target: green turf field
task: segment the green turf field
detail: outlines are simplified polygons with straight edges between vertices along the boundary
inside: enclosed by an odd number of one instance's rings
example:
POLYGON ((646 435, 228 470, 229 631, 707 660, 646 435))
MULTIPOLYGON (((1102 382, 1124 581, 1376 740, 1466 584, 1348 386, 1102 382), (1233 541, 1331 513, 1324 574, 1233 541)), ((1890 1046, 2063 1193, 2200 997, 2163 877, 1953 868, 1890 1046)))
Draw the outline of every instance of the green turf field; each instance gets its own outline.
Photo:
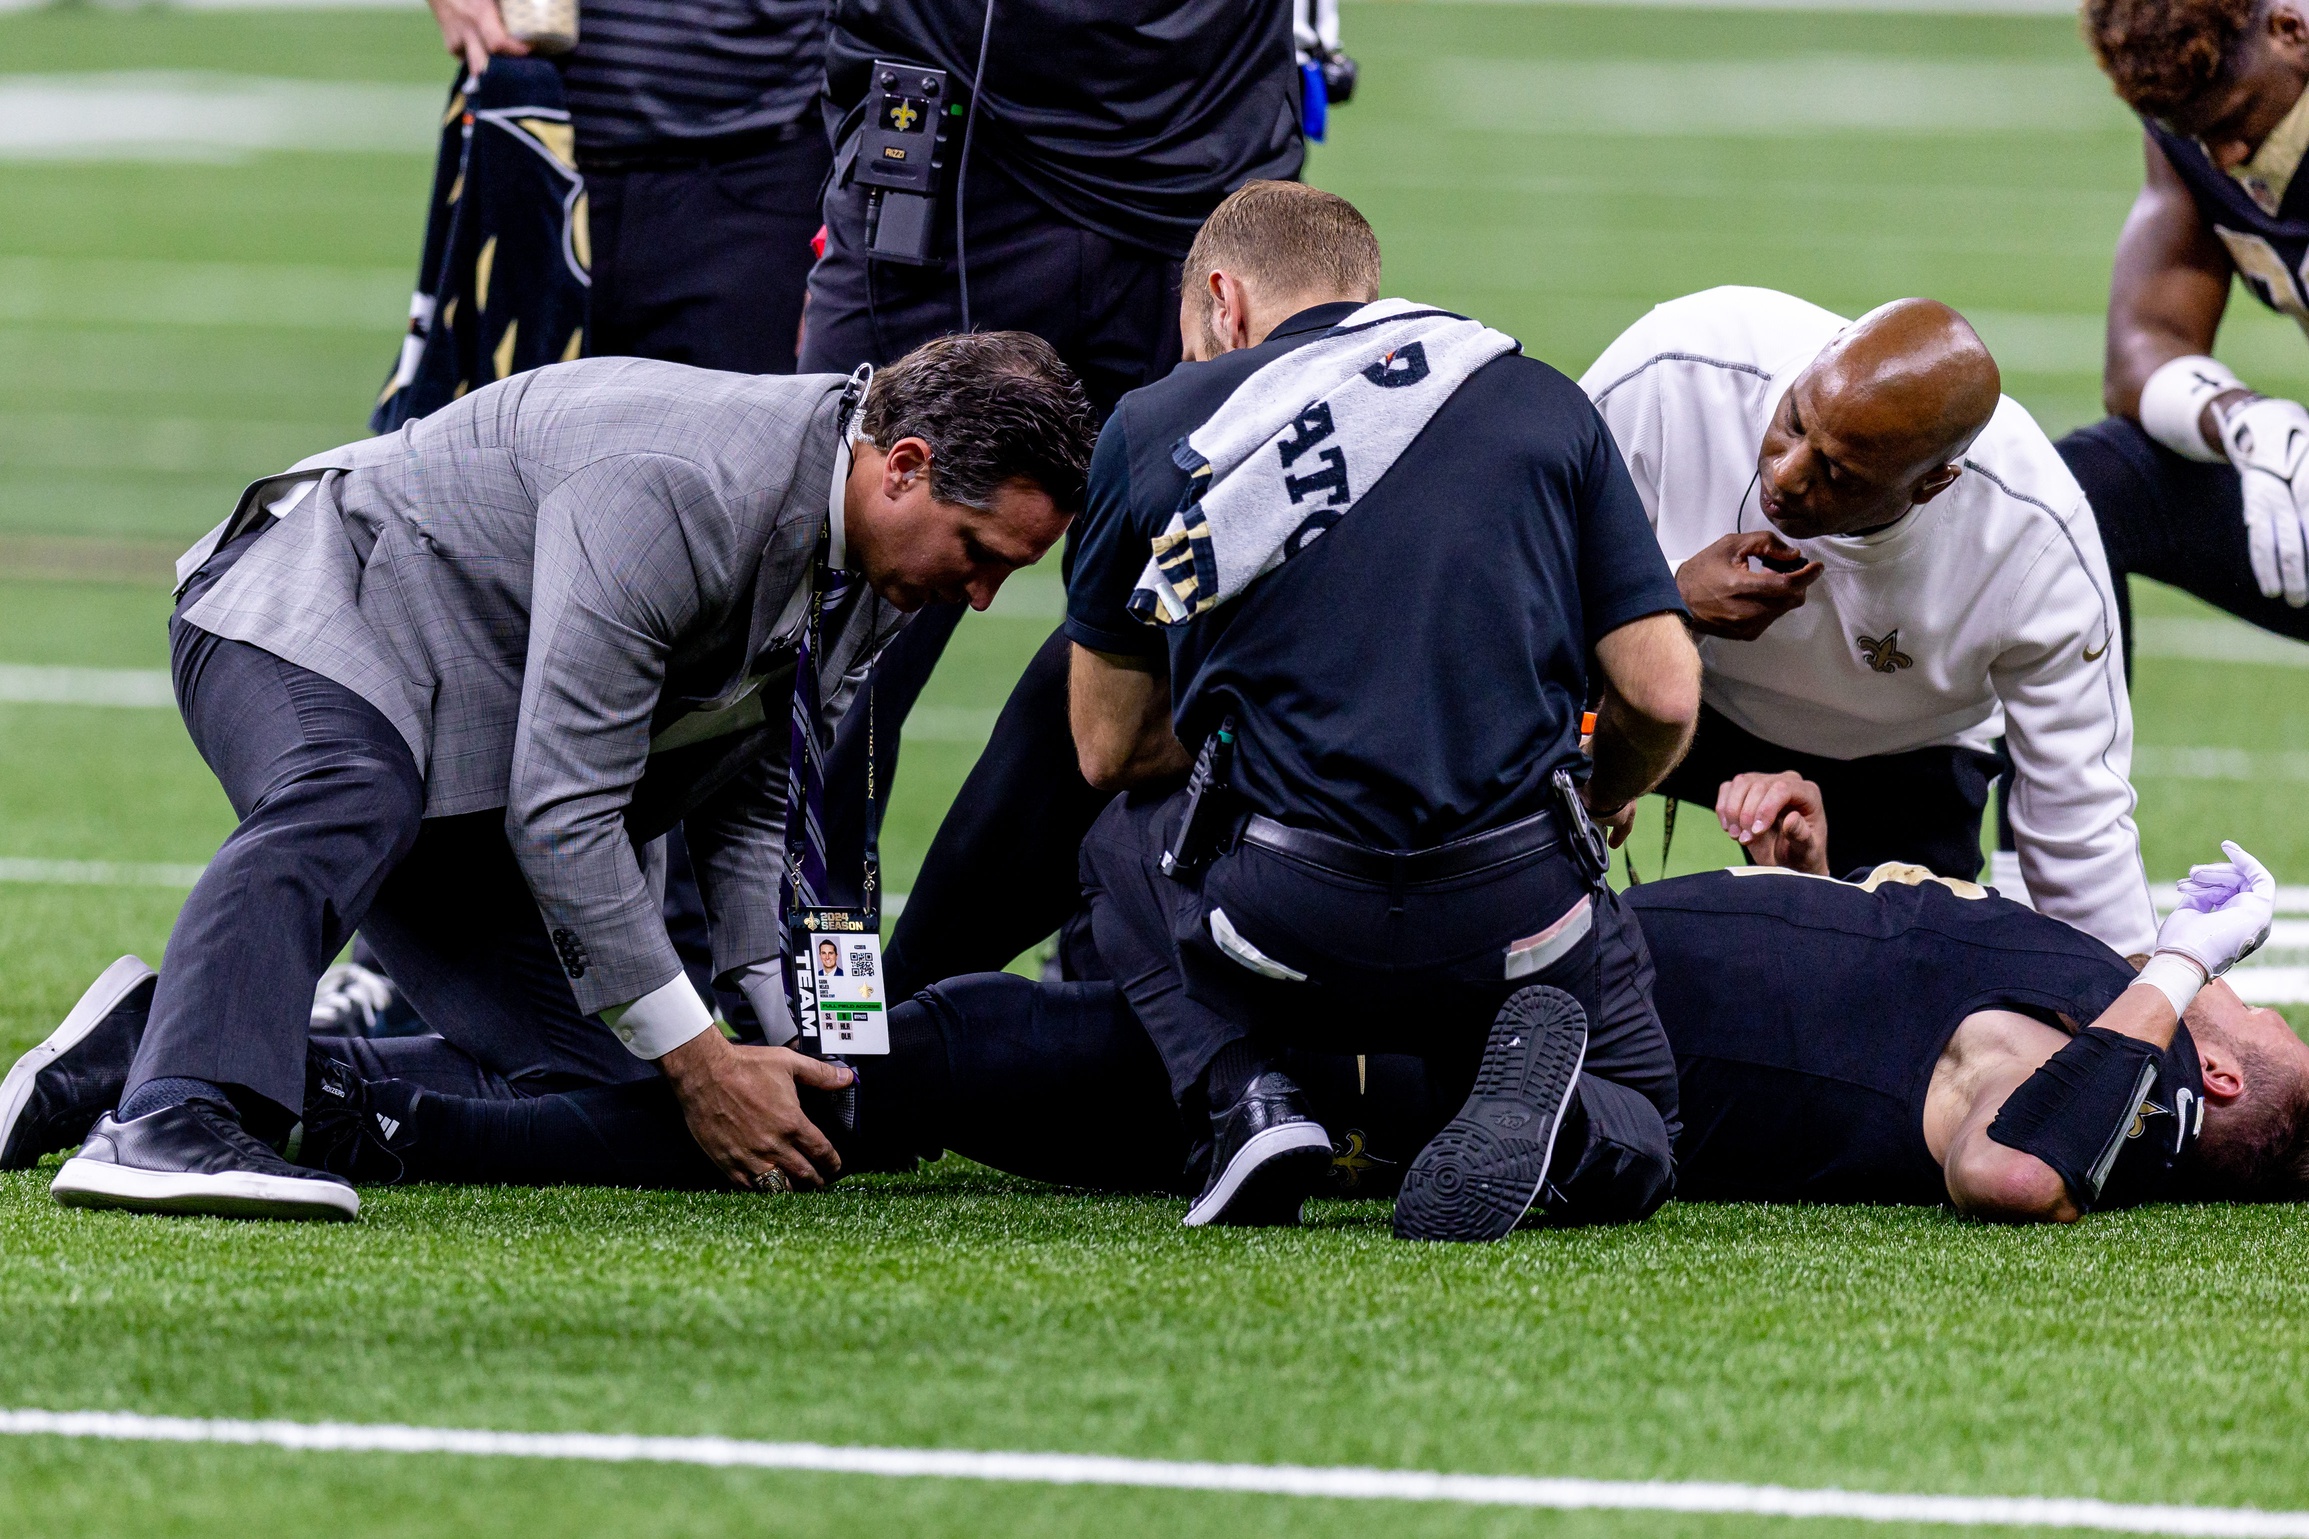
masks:
MULTIPOLYGON (((1176 1204, 1069 1197, 951 1166, 793 1202, 620 1194, 374 1193, 363 1225, 319 1231, 62 1213, 38 1176, 0 1178, 0 1406, 735 1436, 862 1443, 2308 1508, 2309 1227, 2285 1211, 2144 1211, 2049 1234, 1988 1231, 1933 1213, 1778 1212, 1685 1205, 1625 1234, 1530 1234, 1479 1252, 1398 1248, 1377 1205, 1326 1204, 1299 1235, 1183 1233, 1176 1204)), ((1370 214, 1388 251, 1388 289, 1476 312, 1571 374, 1654 301, 1721 281, 1779 286, 1849 312, 1909 292, 1945 298, 1976 319, 2018 396, 2055 432, 2094 418, 2109 247, 2138 178, 2138 144, 2064 19, 1359 3, 1345 17, 1366 82, 1310 170, 1370 214)), ((0 680, 44 670, 165 667, 166 565, 254 476, 359 433, 400 331, 429 166, 421 116, 411 146, 322 153, 177 147, 0 160, 0 680)), ((0 1438, 0 1533, 1495 1534, 1762 1533, 1768 1519, 1525 1513, 1258 1497, 78 1443, 0 1438)), ((99 967, 125 949, 158 961, 184 878, 230 828, 230 813, 166 708, 0 703, 0 1063, 45 1033, 99 967)), ((2294 883, 2309 882, 2309 652, 2265 646, 2181 596, 2139 587, 2140 818, 2151 875, 2168 879, 2232 835, 2294 883)), ((172 71, 330 83, 298 100, 402 103, 448 82, 428 18, 409 12, 185 13, 78 8, 0 15, 0 77, 172 71)), ((886 844, 902 891, 1020 665, 1058 616, 1055 578, 1031 572, 964 628, 912 726, 886 844)), ((2290 325, 2239 303, 2222 350, 2264 388, 2309 394, 2309 349, 2290 325)), ((1704 816, 1684 818, 1676 869, 1729 858, 1704 816)), ((1656 810, 1634 846, 1643 875, 1659 865, 1656 810)))

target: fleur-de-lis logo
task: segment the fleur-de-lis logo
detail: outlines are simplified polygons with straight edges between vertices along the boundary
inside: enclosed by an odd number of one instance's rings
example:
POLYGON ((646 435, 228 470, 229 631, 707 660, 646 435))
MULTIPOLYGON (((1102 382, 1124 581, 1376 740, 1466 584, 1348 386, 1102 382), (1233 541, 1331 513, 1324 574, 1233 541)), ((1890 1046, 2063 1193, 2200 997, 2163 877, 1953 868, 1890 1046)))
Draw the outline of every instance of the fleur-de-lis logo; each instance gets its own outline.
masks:
POLYGON ((1913 658, 1898 648, 1899 629, 1896 627, 1880 639, 1862 634, 1857 637, 1858 645, 1868 666, 1875 672, 1888 675, 1913 665, 1913 658))

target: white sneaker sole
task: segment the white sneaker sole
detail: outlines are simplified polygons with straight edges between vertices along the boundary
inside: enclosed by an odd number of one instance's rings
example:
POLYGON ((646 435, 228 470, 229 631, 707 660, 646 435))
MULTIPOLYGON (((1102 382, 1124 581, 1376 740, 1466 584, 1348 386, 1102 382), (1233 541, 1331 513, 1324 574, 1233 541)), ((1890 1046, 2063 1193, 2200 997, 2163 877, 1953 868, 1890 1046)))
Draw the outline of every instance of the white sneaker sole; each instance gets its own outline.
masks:
POLYGON ((5 1150, 31 1097, 37 1076, 63 1055, 79 1045, 145 979, 154 976, 154 970, 134 955, 125 955, 109 966, 90 987, 49 1037, 21 1057, 0 1082, 0 1150, 5 1150))
POLYGON ((77 1156, 67 1161, 51 1186, 52 1195, 65 1206, 246 1218, 348 1220, 359 1215, 358 1192, 334 1182, 239 1172, 214 1173, 158 1172, 77 1156))
POLYGON ((1267 1129, 1251 1137, 1233 1159, 1216 1187, 1193 1205, 1183 1222, 1186 1227, 1207 1226, 1225 1210, 1246 1183, 1272 1160, 1298 1151, 1319 1149, 1328 1157, 1332 1147, 1328 1133, 1316 1122, 1300 1122, 1267 1129))

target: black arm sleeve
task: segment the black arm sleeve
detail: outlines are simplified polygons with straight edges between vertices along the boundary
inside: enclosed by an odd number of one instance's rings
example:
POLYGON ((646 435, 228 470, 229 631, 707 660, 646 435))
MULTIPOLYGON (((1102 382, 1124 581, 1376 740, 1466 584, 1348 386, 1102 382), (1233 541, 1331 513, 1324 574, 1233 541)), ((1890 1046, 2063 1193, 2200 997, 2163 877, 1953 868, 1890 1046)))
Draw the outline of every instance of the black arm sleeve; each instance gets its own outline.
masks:
POLYGON ((2098 1027, 2086 1027, 2009 1095, 1987 1131, 1992 1140, 2040 1159, 2059 1174, 2081 1210, 2092 1211, 2156 1079, 2161 1053, 2147 1042, 2098 1027))

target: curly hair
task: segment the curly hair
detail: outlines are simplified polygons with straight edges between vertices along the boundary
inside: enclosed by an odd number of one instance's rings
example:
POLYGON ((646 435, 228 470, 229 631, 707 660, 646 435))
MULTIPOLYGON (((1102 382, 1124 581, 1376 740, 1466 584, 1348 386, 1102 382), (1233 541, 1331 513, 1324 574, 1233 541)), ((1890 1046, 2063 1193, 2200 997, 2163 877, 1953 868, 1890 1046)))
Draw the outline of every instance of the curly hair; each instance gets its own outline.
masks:
POLYGON ((1026 481, 1042 489, 1061 510, 1071 513, 1080 508, 1097 427, 1095 413, 1078 379, 1044 339, 1019 330, 950 335, 924 344, 874 375, 864 404, 862 428, 870 442, 886 447, 905 437, 921 437, 931 447, 930 486, 938 500, 986 509, 1000 486, 1013 481, 1026 481))
POLYGON ((2083 33, 2119 97, 2137 112, 2152 117, 2168 117, 2198 100, 2223 80, 2240 42, 2260 12, 2262 0, 2085 0, 2080 17, 2083 33))

